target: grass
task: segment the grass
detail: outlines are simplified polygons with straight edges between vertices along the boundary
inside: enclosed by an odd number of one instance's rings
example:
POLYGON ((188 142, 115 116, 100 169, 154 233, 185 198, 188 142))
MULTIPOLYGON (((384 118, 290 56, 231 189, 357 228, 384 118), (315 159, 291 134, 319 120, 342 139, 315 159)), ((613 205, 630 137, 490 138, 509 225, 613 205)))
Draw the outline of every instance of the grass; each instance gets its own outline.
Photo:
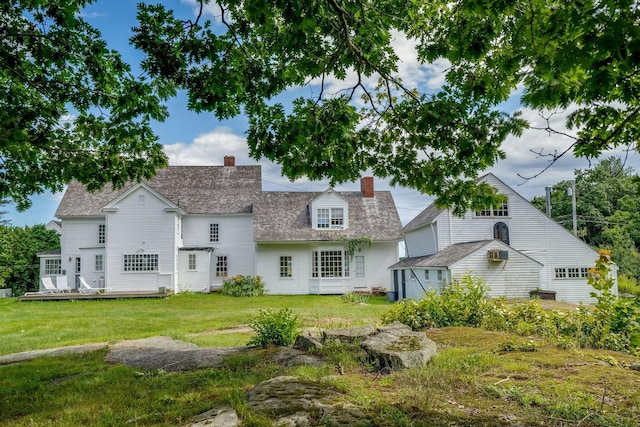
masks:
MULTIPOLYGON (((219 404, 229 403, 240 413, 244 426, 270 426, 267 416, 247 410, 245 393, 258 382, 279 375, 295 375, 337 390, 345 401, 365 414, 362 425, 379 426, 635 426, 640 424, 640 372, 627 368, 639 358, 611 351, 562 349, 537 338, 463 327, 450 327, 425 331, 438 345, 438 353, 426 367, 382 375, 377 372, 357 345, 332 342, 319 351, 325 362, 322 366, 283 367, 268 363, 266 358, 250 353, 227 358, 222 368, 176 373, 145 371, 104 363, 104 350, 88 354, 45 358, 0 367, 0 426, 75 425, 108 426, 165 426, 188 425, 190 418, 219 404)), ((204 345, 241 345, 252 335, 245 327, 260 308, 290 307, 307 327, 335 327, 379 323, 380 314, 390 306, 382 297, 371 297, 367 305, 348 304, 335 297, 314 296, 239 298, 196 294, 175 296, 161 301, 145 300, 27 303, 0 299, 0 353, 64 345, 166 335, 204 345)))

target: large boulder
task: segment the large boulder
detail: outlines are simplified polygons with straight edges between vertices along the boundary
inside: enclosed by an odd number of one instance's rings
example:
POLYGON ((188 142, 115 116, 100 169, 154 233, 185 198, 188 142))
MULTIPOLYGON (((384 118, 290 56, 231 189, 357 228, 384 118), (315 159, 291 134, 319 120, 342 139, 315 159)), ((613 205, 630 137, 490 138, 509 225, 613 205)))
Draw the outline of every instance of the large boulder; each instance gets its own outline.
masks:
POLYGON ((370 336, 362 342, 361 347, 366 351, 370 358, 376 361, 378 367, 382 370, 397 370, 423 366, 435 355, 437 350, 435 342, 428 339, 424 333, 416 332, 412 331, 409 327, 400 323, 396 323, 391 325, 379 328, 378 333, 370 336))
POLYGON ((360 411, 344 403, 345 399, 342 394, 329 388, 325 384, 302 379, 290 376, 280 376, 259 383, 247 393, 247 409, 274 420, 273 426, 302 427, 321 425, 354 426, 363 420, 364 416, 360 411))
POLYGON ((322 332, 324 340, 338 340, 344 342, 359 342, 376 333, 376 329, 369 325, 365 326, 353 327, 329 329, 322 332))

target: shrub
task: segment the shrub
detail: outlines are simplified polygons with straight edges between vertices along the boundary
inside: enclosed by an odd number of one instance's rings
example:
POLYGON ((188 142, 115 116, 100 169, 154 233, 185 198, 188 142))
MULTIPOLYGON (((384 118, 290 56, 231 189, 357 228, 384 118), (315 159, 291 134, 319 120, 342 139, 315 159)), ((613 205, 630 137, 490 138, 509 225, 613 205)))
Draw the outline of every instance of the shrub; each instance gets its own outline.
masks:
POLYGON ((462 278, 448 285, 439 293, 435 291, 426 292, 419 301, 411 300, 404 300, 394 304, 388 312, 383 315, 382 319, 383 323, 400 322, 416 330, 432 327, 457 326, 479 326, 491 303, 483 280, 466 275, 462 278))
POLYGON ((265 294, 265 285, 260 276, 249 276, 237 275, 224 280, 221 290, 221 294, 238 297, 253 297, 260 296, 265 294))
POLYGON ((623 274, 618 276, 618 290, 620 294, 628 294, 637 296, 640 295, 640 287, 634 279, 626 275, 623 274))
POLYGON ((268 310, 260 310, 259 315, 250 322, 250 327, 256 332, 256 336, 251 339, 246 345, 262 347, 267 347, 271 345, 280 346, 292 346, 294 343, 298 334, 297 330, 299 323, 297 316, 293 315, 290 309, 283 308, 278 311, 268 310))
POLYGON ((344 302, 349 304, 360 305, 368 304, 367 303, 369 299, 369 295, 353 292, 349 292, 338 297, 344 302))

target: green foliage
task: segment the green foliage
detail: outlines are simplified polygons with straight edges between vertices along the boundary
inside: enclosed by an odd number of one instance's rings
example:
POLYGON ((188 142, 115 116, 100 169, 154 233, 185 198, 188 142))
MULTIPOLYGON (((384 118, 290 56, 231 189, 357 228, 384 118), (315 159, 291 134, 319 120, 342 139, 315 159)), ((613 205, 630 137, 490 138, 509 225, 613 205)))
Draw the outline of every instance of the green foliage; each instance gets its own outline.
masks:
POLYGON ((636 280, 624 274, 618 276, 618 290, 619 294, 628 294, 637 296, 640 295, 640 285, 638 285, 636 280))
POLYGON ((479 326, 490 304, 484 280, 466 275, 459 280, 455 280, 439 292, 435 291, 426 292, 419 301, 411 300, 403 300, 393 305, 389 311, 382 316, 383 323, 390 323, 398 321, 407 325, 416 330, 433 327, 456 326, 479 326))
POLYGON ((468 276, 462 279, 463 286, 456 282, 439 294, 435 291, 424 294, 420 300, 403 300, 393 305, 382 317, 382 323, 402 322, 415 330, 448 326, 466 326, 481 327, 489 330, 510 332, 525 336, 540 336, 555 342, 560 348, 570 348, 574 346, 606 349, 636 353, 640 351, 640 296, 632 300, 618 299, 611 293, 612 280, 609 273, 610 261, 607 252, 603 251, 600 258, 591 272, 590 282, 597 291, 592 294, 598 301, 592 309, 580 305, 576 311, 554 310, 545 310, 539 300, 532 300, 525 303, 509 304, 503 299, 488 299, 483 282, 468 276))
POLYGON ((339 240, 346 243, 347 247, 346 251, 352 261, 356 252, 361 250, 360 245, 366 243, 370 248, 372 244, 372 239, 367 237, 355 238, 348 238, 344 237, 339 240))
POLYGON ((367 303, 369 299, 369 295, 353 292, 349 292, 338 297, 344 302, 349 304, 360 305, 368 304, 367 303))
POLYGON ((40 252, 58 249, 60 248, 60 242, 58 234, 53 231, 46 229, 44 225, 27 226, 23 228, 14 226, 0 225, 0 287, 8 287, 12 289, 13 295, 19 296, 28 291, 38 290, 39 284, 39 260, 36 254, 40 252))
POLYGON ((265 347, 273 345, 278 346, 292 346, 295 342, 298 332, 299 321, 296 315, 295 317, 289 308, 283 308, 278 311, 268 309, 264 310, 260 310, 259 315, 251 321, 250 326, 256 332, 256 336, 250 339, 247 345, 252 346, 265 347))
POLYGON ((4 89, 0 94, 0 184, 0 198, 11 198, 20 210, 30 206, 29 195, 40 193, 47 189, 57 193, 73 178, 87 185, 91 191, 110 183, 117 187, 128 181, 152 177, 156 169, 167 165, 167 158, 151 129, 151 120, 163 120, 167 114, 165 107, 160 105, 161 100, 176 92, 163 90, 164 85, 151 84, 134 75, 118 53, 108 49, 99 32, 83 19, 82 9, 87 4, 86 0, 55 1, 7 0, 0 5, 2 21, 0 52, 0 84, 4 89))
POLYGON ((257 297, 265 294, 265 285, 260 276, 250 276, 236 275, 224 281, 220 292, 224 295, 227 295, 237 297, 257 297))

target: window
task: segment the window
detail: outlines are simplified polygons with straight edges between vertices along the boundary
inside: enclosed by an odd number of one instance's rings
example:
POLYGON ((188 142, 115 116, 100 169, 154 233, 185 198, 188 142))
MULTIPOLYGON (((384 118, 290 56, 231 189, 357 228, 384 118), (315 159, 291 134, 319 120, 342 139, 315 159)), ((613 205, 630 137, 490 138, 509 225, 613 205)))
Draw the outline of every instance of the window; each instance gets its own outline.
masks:
POLYGON ((228 275, 228 265, 227 256, 219 256, 217 257, 216 270, 216 277, 227 277, 228 275))
POLYGON ((99 254, 101 255, 95 255, 95 271, 99 272, 103 271, 103 255, 99 254))
POLYGON ((98 243, 104 244, 105 243, 106 227, 104 224, 100 224, 99 226, 98 224, 98 243))
POLYGON ((344 227, 344 210, 341 208, 332 208, 331 211, 331 229, 343 229, 344 227))
POLYGON ((196 258, 197 260, 196 254, 188 254, 188 270, 196 270, 197 265, 196 262, 196 258))
POLYGON ((437 273, 437 277, 438 281, 442 281, 443 279, 443 272, 442 270, 438 270, 437 273))
POLYGON ((318 209, 317 214, 317 228, 327 229, 329 228, 330 218, 330 211, 331 210, 322 208, 323 209, 318 209))
POLYGON ((429 281, 430 280, 429 275, 429 270, 425 270, 424 273, 424 277, 426 281, 429 281))
POLYGON ((288 278, 292 277, 292 257, 290 256, 280 256, 279 267, 280 273, 280 277, 283 278, 288 278))
POLYGON ((209 238, 210 242, 219 242, 219 224, 215 223, 211 224, 210 225, 210 236, 209 238))
POLYGON ((589 267, 559 267, 554 269, 554 273, 555 279, 583 279, 589 277, 589 267))
POLYGON ((45 275, 57 275, 61 274, 61 260, 59 259, 45 259, 45 263, 44 272, 45 275))
POLYGON ((158 262, 159 254, 124 254, 123 265, 123 270, 126 272, 151 272, 158 271, 158 262))
POLYGON ((568 268, 568 277, 571 278, 579 278, 580 276, 580 269, 578 268, 568 268))
POLYGON ((343 277, 344 268, 343 270, 344 261, 343 252, 339 250, 332 251, 328 251, 312 252, 312 276, 325 278, 330 277, 343 277))
POLYGON ((365 276, 365 269, 364 256, 355 256, 354 260, 355 262, 355 277, 358 278, 364 278, 365 276))
POLYGON ((317 211, 317 218, 316 225, 318 229, 344 229, 344 208, 319 208, 317 211))
POLYGON ((493 237, 500 240, 506 244, 509 245, 509 237, 508 226, 503 222, 499 222, 494 225, 494 235, 493 237))
POLYGON ((138 195, 138 204, 140 205, 144 205, 145 203, 145 195, 138 195))
POLYGON ((476 211, 476 217, 508 217, 509 215, 508 206, 508 202, 504 202, 497 208, 493 207, 485 209, 481 211, 476 211))
POLYGON ((555 268, 555 278, 558 279, 563 279, 567 278, 567 273, 566 268, 555 268))

